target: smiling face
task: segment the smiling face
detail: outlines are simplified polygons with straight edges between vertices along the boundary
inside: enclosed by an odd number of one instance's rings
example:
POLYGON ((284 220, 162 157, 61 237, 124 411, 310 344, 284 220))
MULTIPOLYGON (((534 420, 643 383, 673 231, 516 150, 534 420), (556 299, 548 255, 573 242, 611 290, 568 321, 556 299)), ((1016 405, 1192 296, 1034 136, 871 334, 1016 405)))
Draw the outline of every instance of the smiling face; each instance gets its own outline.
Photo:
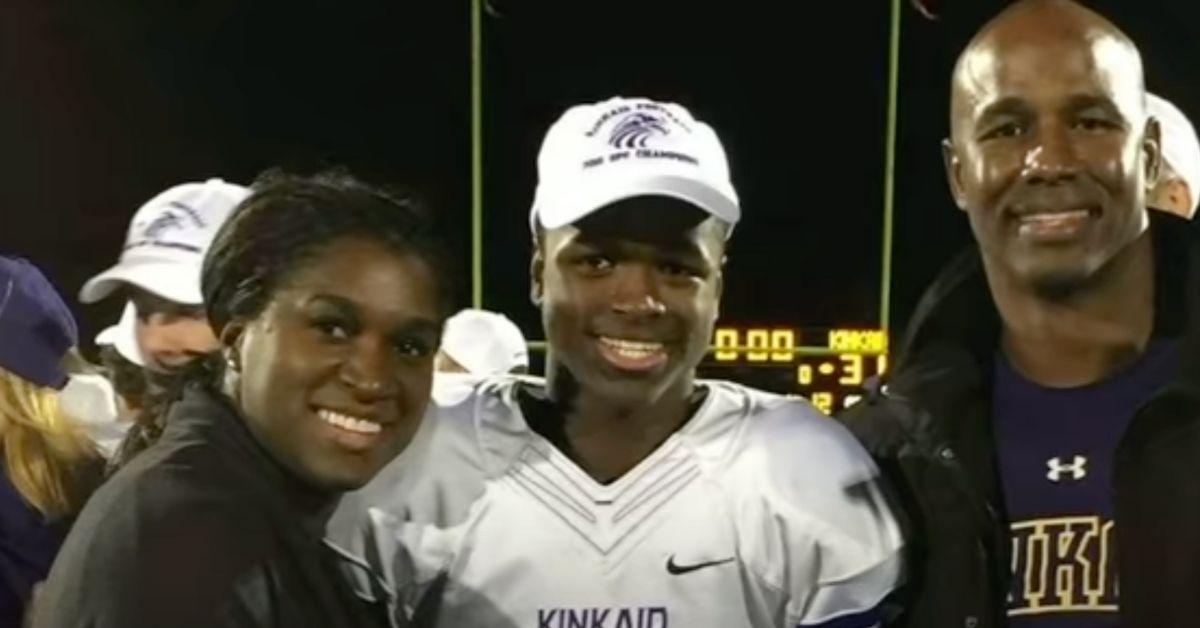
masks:
POLYGON ((545 232, 535 253, 533 268, 534 299, 541 305, 553 369, 566 369, 581 388, 594 395, 622 405, 648 403, 671 391, 684 396, 690 392, 695 368, 706 354, 718 311, 721 289, 725 228, 720 222, 690 205, 664 197, 637 197, 598 211, 575 224, 545 232))
POLYGON ((965 210, 990 272, 1003 272, 1020 284, 1042 287, 1076 285, 1086 281, 1142 234, 1148 224, 1144 201, 1146 183, 1158 174, 1158 127, 1146 120, 1140 58, 1130 43, 1099 19, 1066 3, 1033 3, 1038 9, 1011 11, 996 22, 963 54, 955 73, 952 110, 952 140, 946 147, 948 177, 958 205, 965 210))
POLYGON ((328 244, 306 260, 275 290, 264 310, 252 321, 230 323, 222 337, 233 346, 240 369, 232 394, 253 435, 288 471, 317 490, 336 492, 360 488, 405 447, 417 429, 430 396, 433 362, 441 331, 436 280, 427 264, 415 256, 401 254, 367 238, 345 237, 328 244))

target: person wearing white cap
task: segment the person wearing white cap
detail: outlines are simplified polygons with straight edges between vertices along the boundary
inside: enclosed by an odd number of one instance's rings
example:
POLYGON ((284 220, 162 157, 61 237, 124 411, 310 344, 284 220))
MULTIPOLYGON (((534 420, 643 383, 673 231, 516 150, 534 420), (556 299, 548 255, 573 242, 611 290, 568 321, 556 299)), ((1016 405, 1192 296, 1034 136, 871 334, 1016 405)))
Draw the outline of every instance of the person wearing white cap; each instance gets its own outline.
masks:
POLYGON ((1192 218, 1200 201, 1200 140, 1191 122, 1174 104, 1159 96, 1147 93, 1147 113, 1158 121, 1161 129, 1162 165, 1158 180, 1148 196, 1147 203, 1150 207, 1167 211, 1188 219, 1192 218))
POLYGON ((129 300, 119 326, 103 331, 97 341, 111 341, 126 359, 157 372, 177 370, 197 356, 215 349, 218 343, 204 318, 199 276, 204 254, 219 228, 234 209, 250 193, 247 188, 214 178, 203 182, 192 182, 174 186, 150 199, 134 215, 118 263, 87 281, 79 293, 82 303, 94 303, 117 293, 129 300))
POLYGON ((435 370, 444 373, 467 373, 480 376, 486 376, 525 372, 529 365, 528 353, 524 336, 516 325, 504 315, 480 309, 466 309, 457 313, 446 321, 440 348, 435 360, 435 370))
POLYGON ((722 147, 714 131, 679 105, 638 98, 618 98, 571 108, 549 129, 538 160, 539 182, 530 218, 534 239, 531 298, 541 311, 548 346, 545 378, 503 377, 485 380, 458 404, 435 407, 411 446, 362 491, 346 498, 329 529, 329 538, 361 572, 360 594, 377 596, 378 582, 389 583, 395 608, 438 609, 434 617, 403 617, 435 626, 616 626, 713 628, 735 626, 877 626, 894 610, 884 601, 900 582, 903 543, 870 458, 847 431, 805 402, 726 382, 695 379, 695 369, 708 350, 722 290, 726 242, 741 213, 722 147))
POLYGON ((133 216, 118 263, 84 283, 78 298, 85 304, 116 296, 127 300, 118 323, 100 332, 95 338, 107 376, 105 382, 94 376, 76 375, 61 397, 72 416, 84 423, 102 446, 112 472, 159 438, 168 400, 173 399, 178 373, 196 358, 217 349, 219 345, 205 317, 200 290, 200 271, 205 252, 219 229, 240 202, 249 195, 249 189, 216 178, 173 186, 147 201, 133 216))

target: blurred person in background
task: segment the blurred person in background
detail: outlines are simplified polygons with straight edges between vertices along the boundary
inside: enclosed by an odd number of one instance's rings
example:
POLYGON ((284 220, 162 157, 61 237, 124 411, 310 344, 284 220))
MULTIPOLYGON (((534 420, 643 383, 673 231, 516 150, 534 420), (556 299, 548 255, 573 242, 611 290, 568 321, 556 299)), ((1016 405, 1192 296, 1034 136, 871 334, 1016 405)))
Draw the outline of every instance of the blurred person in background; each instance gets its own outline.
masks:
POLYGON ((43 274, 25 260, 0 256, 0 449, 4 457, 0 472, 0 626, 19 626, 35 585, 46 577, 71 522, 100 478, 100 455, 81 428, 60 410, 58 392, 69 380, 63 364, 77 341, 76 325, 64 302, 43 274))
MULTIPOLYGON (((179 396, 177 373, 198 357, 217 349, 218 343, 205 318, 200 287, 200 271, 204 255, 217 231, 249 191, 244 187, 215 178, 200 182, 189 182, 173 186, 144 203, 132 218, 118 263, 87 281, 78 295, 82 303, 94 303, 111 297, 127 300, 120 321, 97 336, 97 343, 112 349, 102 349, 102 361, 109 365, 111 380, 121 401, 116 416, 132 417, 130 429, 112 453, 109 471, 119 467, 159 438, 169 404, 179 396), (133 366, 140 367, 142 382, 138 382, 133 366)), ((104 418, 89 423, 105 423, 104 418)))
POLYGON ((1191 122, 1173 103, 1153 94, 1147 93, 1147 113, 1159 122, 1161 133, 1162 166, 1158 180, 1152 187, 1147 199, 1147 206, 1166 211, 1191 220, 1200 201, 1200 141, 1191 122))
POLYGON ((512 373, 523 373, 528 371, 529 361, 525 339, 519 328, 505 315, 480 309, 464 309, 447 320, 441 346, 435 361, 435 367, 439 373, 467 373, 482 377, 512 373))
POLYGON ((435 359, 434 397, 443 405, 451 405, 465 399, 478 383, 490 377, 511 374, 523 374, 528 371, 529 361, 525 339, 519 328, 504 315, 480 309, 464 309, 448 319, 442 337, 441 347, 435 359))

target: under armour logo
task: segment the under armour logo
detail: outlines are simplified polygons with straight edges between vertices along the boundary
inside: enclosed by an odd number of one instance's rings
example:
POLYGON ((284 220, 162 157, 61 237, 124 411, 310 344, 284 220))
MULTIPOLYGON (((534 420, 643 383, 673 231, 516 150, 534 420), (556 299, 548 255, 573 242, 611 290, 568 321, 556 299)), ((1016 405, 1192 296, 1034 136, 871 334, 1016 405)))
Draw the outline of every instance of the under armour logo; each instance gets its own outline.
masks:
POLYGON ((1054 457, 1048 460, 1046 464, 1049 470, 1046 475, 1047 479, 1058 483, 1062 478, 1064 473, 1070 473, 1070 479, 1077 480, 1083 479, 1087 474, 1087 457, 1080 455, 1074 455, 1072 464, 1063 464, 1059 457, 1054 457))
POLYGON ((660 117, 643 112, 636 112, 625 116, 614 128, 609 139, 609 144, 617 148, 631 149, 638 148, 644 148, 648 139, 655 134, 665 136, 669 134, 666 121, 660 117))

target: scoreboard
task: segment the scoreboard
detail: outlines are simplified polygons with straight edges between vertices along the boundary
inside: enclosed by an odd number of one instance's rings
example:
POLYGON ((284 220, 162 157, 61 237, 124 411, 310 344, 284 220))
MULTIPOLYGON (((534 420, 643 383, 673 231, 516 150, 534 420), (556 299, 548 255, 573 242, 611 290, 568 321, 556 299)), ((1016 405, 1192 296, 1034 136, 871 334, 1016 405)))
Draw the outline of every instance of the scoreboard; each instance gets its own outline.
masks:
POLYGON ((818 408, 828 414, 849 406, 861 399, 865 383, 884 374, 888 366, 888 335, 880 329, 808 328, 765 326, 758 327, 723 325, 715 329, 711 352, 699 369, 700 377, 730 380, 774 392, 799 395, 808 399, 818 408))

